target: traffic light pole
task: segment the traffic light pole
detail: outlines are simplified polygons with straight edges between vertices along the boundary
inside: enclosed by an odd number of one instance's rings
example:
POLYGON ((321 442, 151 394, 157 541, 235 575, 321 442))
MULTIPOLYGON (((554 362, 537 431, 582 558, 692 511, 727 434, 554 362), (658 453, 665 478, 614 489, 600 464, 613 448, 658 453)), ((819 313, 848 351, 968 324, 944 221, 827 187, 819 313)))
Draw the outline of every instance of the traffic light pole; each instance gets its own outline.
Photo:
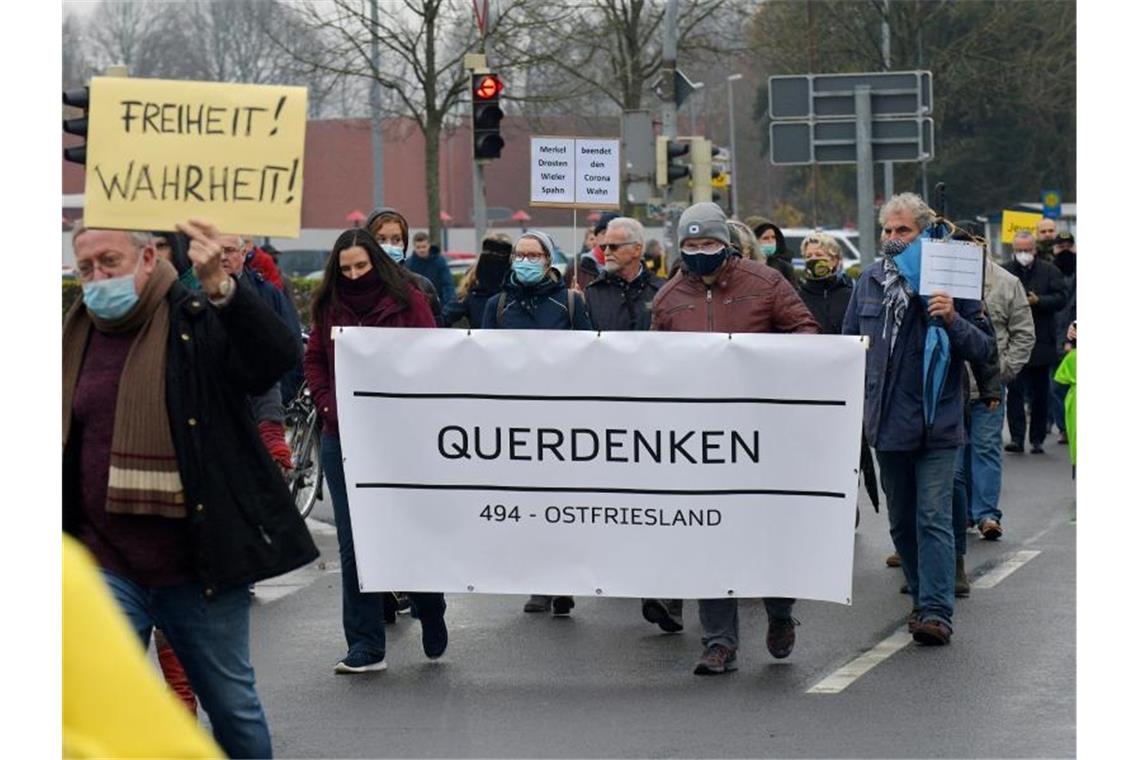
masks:
MULTIPOLYGON (((665 12, 664 35, 662 51, 662 97, 664 102, 662 109, 662 131, 667 140, 677 140, 677 111, 675 81, 675 76, 677 61, 677 30, 678 4, 677 0, 668 0, 665 12)), ((671 198, 671 190, 668 185, 665 189, 665 211, 663 247, 667 263, 671 264, 679 255, 675 248, 675 235, 679 214, 670 202, 671 198)))
POLYGON ((484 168, 484 162, 474 160, 473 184, 475 243, 475 253, 480 252, 487 225, 484 168))

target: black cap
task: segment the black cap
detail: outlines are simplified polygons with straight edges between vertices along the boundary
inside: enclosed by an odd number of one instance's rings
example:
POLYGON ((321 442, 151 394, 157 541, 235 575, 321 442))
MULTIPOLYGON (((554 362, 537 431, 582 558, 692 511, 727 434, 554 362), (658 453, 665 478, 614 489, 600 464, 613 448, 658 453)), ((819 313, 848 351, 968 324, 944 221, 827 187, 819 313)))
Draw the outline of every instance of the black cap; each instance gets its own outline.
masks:
POLYGON ((1058 233, 1053 242, 1055 244, 1068 243, 1075 244, 1075 236, 1070 232, 1066 231, 1058 233))

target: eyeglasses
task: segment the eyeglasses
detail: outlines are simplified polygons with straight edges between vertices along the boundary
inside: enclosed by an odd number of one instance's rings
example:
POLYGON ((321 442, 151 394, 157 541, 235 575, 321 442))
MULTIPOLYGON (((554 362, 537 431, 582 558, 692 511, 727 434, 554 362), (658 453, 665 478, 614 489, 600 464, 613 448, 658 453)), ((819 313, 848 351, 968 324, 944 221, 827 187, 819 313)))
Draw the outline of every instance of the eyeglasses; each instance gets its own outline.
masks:
POLYGON ((682 252, 688 254, 715 254, 720 252, 725 246, 719 241, 709 241, 701 244, 688 243, 681 247, 682 252))
POLYGON ((516 260, 538 261, 544 259, 547 255, 543 252, 516 252, 511 256, 516 260))
POLYGON ((635 244, 638 241, 621 241, 623 242, 601 244, 599 247, 604 251, 608 250, 611 251, 615 251, 623 246, 635 244))
POLYGON ((243 248, 231 247, 222 247, 222 256, 232 256, 243 252, 243 248))

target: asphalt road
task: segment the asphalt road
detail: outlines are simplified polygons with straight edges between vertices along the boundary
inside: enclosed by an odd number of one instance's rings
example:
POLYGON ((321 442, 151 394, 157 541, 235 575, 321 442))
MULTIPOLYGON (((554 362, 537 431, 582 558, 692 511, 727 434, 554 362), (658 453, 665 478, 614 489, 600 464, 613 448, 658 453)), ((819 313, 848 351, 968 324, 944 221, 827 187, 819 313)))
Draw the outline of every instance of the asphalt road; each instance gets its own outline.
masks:
MULTIPOLYGON (((1064 757, 1076 753, 1076 682, 1075 497, 1065 448, 1049 441, 1046 456, 1007 455, 1002 502, 1004 539, 987 543, 971 532, 966 566, 976 585, 970 598, 958 601, 952 645, 940 649, 903 645, 837 693, 809 693, 817 684, 834 684, 836 671, 884 650, 910 610, 909 597, 900 594, 901 571, 884 566, 891 549, 885 512, 876 515, 861 496, 862 523, 856 533, 853 605, 800 601, 793 614, 801 621, 794 653, 785 661, 772 660, 764 647, 765 616, 760 601, 742 601, 739 671, 722 677, 694 677, 692 667, 701 650, 695 602, 686 602, 684 632, 670 636, 642 620, 638 600, 580 598, 570 619, 522 613, 520 596, 448 595, 451 645, 441 662, 427 662, 420 647, 418 622, 404 617, 388 629, 387 672, 337 677, 331 670, 344 651, 335 537, 325 530, 317 534, 323 560, 288 578, 260 586, 252 620, 252 645, 259 686, 278 757, 1064 757)), ((313 517, 331 522, 331 511, 319 503, 313 517)))

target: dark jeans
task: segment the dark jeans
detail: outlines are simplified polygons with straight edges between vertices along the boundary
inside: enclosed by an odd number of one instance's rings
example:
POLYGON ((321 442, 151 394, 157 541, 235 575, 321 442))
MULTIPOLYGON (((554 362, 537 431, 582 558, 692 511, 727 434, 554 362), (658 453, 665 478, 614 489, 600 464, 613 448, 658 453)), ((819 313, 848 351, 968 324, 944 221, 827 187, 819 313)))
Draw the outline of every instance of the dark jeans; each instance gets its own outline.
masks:
POLYGON ((1025 415, 1025 402, 1028 398, 1030 405, 1030 416, 1029 439, 1030 444, 1039 446, 1044 442, 1048 428, 1047 417, 1051 393, 1049 367, 1047 366, 1025 367, 1008 386, 1007 415, 1012 443, 1024 446, 1026 426, 1025 415))
POLYGON ((114 597, 146 648, 153 628, 160 627, 185 671, 192 687, 209 718, 215 739, 230 758, 268 758, 272 756, 271 741, 265 715, 256 690, 249 643, 249 593, 245 585, 220 592, 211 600, 205 600, 202 584, 196 582, 164 587, 147 588, 125 577, 104 570, 103 575, 114 597))
MULTIPOLYGON (((703 630, 702 644, 706 647, 716 644, 720 644, 732 650, 737 650, 739 639, 738 598, 701 599, 698 603, 699 614, 703 630)), ((771 597, 763 599, 769 618, 790 620, 795 599, 771 597)))
MULTIPOLYGON (((382 592, 365 593, 361 591, 356 562, 350 514, 348 506, 342 455, 339 437, 322 434, 321 439, 322 464, 333 506, 341 565, 342 595, 342 617, 346 641, 350 652, 361 652, 377 658, 384 658, 386 642, 383 614, 382 592)), ((412 614, 424 621, 443 616, 444 595, 440 593, 411 593, 412 614)))
POLYGON ((949 448, 899 452, 877 452, 883 489, 886 496, 892 541, 899 555, 915 609, 919 611, 921 620, 936 619, 950 626, 954 608, 955 544, 952 522, 952 493, 954 485, 954 470, 958 449, 949 448))
MULTIPOLYGON (((1051 401, 1053 413, 1053 417, 1060 433, 1067 434, 1065 416, 1064 402, 1069 386, 1058 383, 1055 381, 1051 381, 1052 397, 1051 401)), ((1053 373, 1055 375, 1055 367, 1053 373)))

